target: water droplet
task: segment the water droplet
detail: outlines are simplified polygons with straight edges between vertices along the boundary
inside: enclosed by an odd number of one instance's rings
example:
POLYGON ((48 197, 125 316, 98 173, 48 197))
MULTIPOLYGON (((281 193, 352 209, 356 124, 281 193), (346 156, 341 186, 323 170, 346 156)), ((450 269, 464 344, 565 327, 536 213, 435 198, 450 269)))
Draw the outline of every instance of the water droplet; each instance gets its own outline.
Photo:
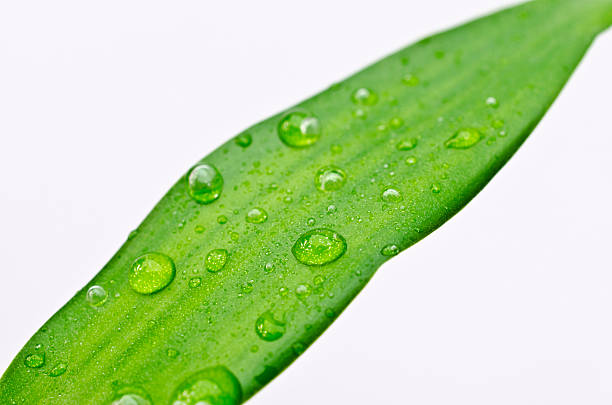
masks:
POLYGON ((324 313, 326 317, 331 319, 335 317, 335 312, 333 309, 327 308, 324 313))
POLYGON ((416 164, 417 160, 415 157, 408 157, 405 162, 406 162, 407 165, 412 165, 416 164))
POLYGON ((248 212, 246 216, 246 220, 248 223, 255 224, 259 224, 264 222, 268 219, 268 215, 266 211, 262 208, 257 208, 257 207, 252 209, 248 212))
POLYGON ((155 252, 151 252, 143 255, 137 258, 132 265, 129 272, 128 279, 131 288, 138 293, 143 294, 152 294, 161 290, 168 286, 173 280, 175 276, 175 265, 171 258, 163 254, 155 252))
POLYGON ((404 121, 399 117, 395 117, 390 120, 389 125, 392 129, 398 129, 403 126, 404 121))
POLYGON ((327 207, 327 210, 328 214, 332 214, 336 212, 337 212, 337 208, 336 206, 332 204, 327 207))
POLYGON ((108 297, 108 293, 103 287, 95 285, 89 288, 86 294, 86 299, 89 304, 94 307, 98 307, 104 304, 108 297))
POLYGON ((296 294, 298 298, 302 299, 306 298, 311 295, 312 291, 312 287, 310 285, 306 284, 301 284, 297 286, 296 290, 296 294))
POLYGON ((403 200, 403 198, 401 192, 395 189, 391 188, 388 189, 387 189, 382 193, 382 197, 383 201, 388 202, 399 202, 403 200))
POLYGON ((189 287, 192 288, 196 288, 200 286, 202 281, 201 277, 194 277, 190 279, 189 283, 189 287))
POLYGON ((400 141, 397 145, 397 149, 401 151, 406 151, 414 149, 417 145, 418 141, 417 138, 410 138, 408 139, 404 139, 400 141))
POLYGON ((252 143, 252 138, 251 134, 247 133, 243 133, 237 136, 236 136, 234 140, 236 144, 237 145, 243 148, 245 148, 249 147, 252 143))
POLYGON ((190 376, 177 387, 172 396, 170 403, 172 405, 237 405, 241 403, 242 399, 242 390, 239 382, 235 376, 226 367, 220 366, 215 366, 203 370, 190 376))
POLYGON ((228 251, 224 249, 214 249, 209 252, 206 257, 205 262, 206 267, 209 272, 215 273, 221 271, 225 267, 228 257, 228 251))
POLYGON ((370 89, 366 88, 359 88, 353 93, 352 97, 352 101, 356 104, 367 106, 375 105, 378 101, 378 95, 370 89))
POLYGON ((171 358, 175 358, 178 357, 179 353, 176 349, 170 348, 169 347, 166 351, 166 355, 171 358))
POLYGON ((292 345, 292 349, 297 356, 301 355, 306 349, 305 345, 304 344, 300 342, 297 342, 292 345))
POLYGON ((124 393, 118 395, 115 400, 110 405, 151 405, 152 403, 148 397, 144 394, 138 393, 139 394, 133 393, 124 393))
POLYGON ((504 125, 504 121, 502 120, 497 119, 492 122, 492 127, 496 129, 499 129, 503 127, 504 125))
POLYGON ((226 224, 228 221, 228 220, 227 216, 223 215, 219 215, 217 219, 217 222, 222 225, 226 224))
POLYGON ((400 249, 397 245, 393 244, 389 244, 389 245, 384 246, 381 251, 382 256, 394 256, 400 253, 400 249))
POLYGON ((187 175, 187 183, 189 195, 197 202, 203 204, 210 204, 220 197, 223 187, 224 181, 222 175, 213 165, 205 163, 199 163, 190 170, 187 175))
POLYGON ((499 105, 499 104, 498 100, 494 97, 488 97, 485 102, 486 102, 486 105, 493 108, 497 108, 499 105))
POLYGON ((64 363, 59 363, 51 369, 50 373, 49 371, 49 376, 53 377, 57 377, 63 375, 67 370, 67 365, 64 363))
POLYGON ((274 263, 269 262, 264 265, 264 272, 268 273, 272 273, 270 272, 274 271, 275 267, 274 263))
POLYGON ((419 78, 412 74, 406 74, 403 78, 402 80, 404 84, 411 87, 415 86, 419 84, 419 78))
POLYGON ((24 361, 25 366, 29 368, 38 368, 42 367, 45 363, 45 353, 35 353, 27 356, 24 361))
POLYGON ((325 166, 317 171, 315 178, 315 185, 318 190, 323 191, 334 191, 339 189, 345 184, 346 180, 346 175, 344 171, 338 167, 334 166, 325 166))
POLYGON ((476 129, 471 129, 469 128, 460 130, 456 133, 449 139, 445 143, 446 148, 460 149, 467 149, 473 146, 481 140, 482 136, 476 129))
POLYGON ((253 291, 254 287, 254 280, 250 280, 241 286, 241 289, 242 293, 246 294, 250 294, 253 291))
POLYGON ((353 117, 365 120, 367 117, 367 113, 364 109, 360 108, 357 109, 352 112, 353 116, 353 117))
POLYGON ((333 262, 341 257, 347 251, 347 244, 345 239, 335 231, 327 229, 315 229, 305 233, 299 237, 292 249, 292 253, 298 261, 305 265, 314 266, 324 265, 333 262))
POLYGON ((506 130, 502 130, 499 132, 499 136, 501 137, 505 137, 507 136, 507 132, 506 130))
POLYGON ((431 185, 431 191, 435 194, 436 194, 440 193, 441 189, 440 185, 436 183, 435 183, 431 185))
POLYGON ((194 229, 195 232, 199 234, 202 234, 205 230, 205 228, 204 227, 200 225, 196 225, 194 229))
POLYGON ((308 226, 314 226, 316 224, 316 220, 313 218, 308 218, 307 223, 308 226))
POLYGON ((278 133, 282 142, 291 147, 298 148, 302 148, 310 146, 317 142, 321 135, 321 130, 320 123, 317 117, 304 111, 295 111, 287 114, 280 120, 278 127, 278 133))
POLYGON ((255 330, 257 334, 262 340, 269 341, 273 341, 277 340, 281 338, 285 332, 285 327, 286 325, 284 321, 275 318, 271 311, 265 311, 256 321, 255 326, 255 330))

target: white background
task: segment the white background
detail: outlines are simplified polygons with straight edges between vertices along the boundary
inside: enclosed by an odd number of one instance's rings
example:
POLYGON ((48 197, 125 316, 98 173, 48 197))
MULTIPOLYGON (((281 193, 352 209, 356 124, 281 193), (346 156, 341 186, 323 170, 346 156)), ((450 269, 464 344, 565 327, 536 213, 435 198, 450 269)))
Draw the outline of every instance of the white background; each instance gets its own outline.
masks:
MULTIPOLYGON (((100 269, 174 181, 195 161, 244 128, 296 102, 416 39, 511 3, 503 0, 353 1, 164 1, 48 1, 2 0, 0 8, 0 369, 4 370, 27 338, 100 269)), ((612 268, 610 261, 612 216, 611 157, 612 31, 598 40, 551 111, 517 155, 470 205, 441 229, 381 269, 363 293, 307 353, 251 401, 252 405, 290 404, 549 405, 612 403, 612 268)))

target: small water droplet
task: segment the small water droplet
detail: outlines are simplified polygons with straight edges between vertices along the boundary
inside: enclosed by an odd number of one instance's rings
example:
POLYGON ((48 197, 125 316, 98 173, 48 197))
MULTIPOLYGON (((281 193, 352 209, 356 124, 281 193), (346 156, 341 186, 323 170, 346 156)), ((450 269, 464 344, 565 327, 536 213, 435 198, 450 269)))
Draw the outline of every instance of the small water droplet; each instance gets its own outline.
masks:
POLYGON ((382 194, 382 200, 386 202, 399 202, 403 200, 403 197, 400 191, 397 190, 392 188, 390 188, 385 190, 382 194))
POLYGON ((228 221, 228 220, 227 216, 223 215, 221 215, 217 217, 217 220, 218 224, 223 225, 227 223, 228 221))
POLYGON ((404 84, 411 87, 415 86, 419 84, 419 78, 412 74, 406 74, 403 78, 402 80, 404 84))
POLYGON ((214 273, 221 271, 225 267, 228 257, 228 251, 224 249, 215 249, 210 251, 207 255, 205 259, 205 264, 208 271, 214 273))
POLYGON ((273 341, 277 340, 281 338, 285 332, 285 328, 286 324, 283 320, 276 319, 271 311, 265 311, 256 321, 255 326, 255 330, 257 334, 262 340, 269 341, 273 341))
POLYGON ((313 218, 308 218, 307 223, 308 226, 314 226, 316 224, 316 220, 313 218))
POLYGON ((257 207, 250 210, 249 210, 246 216, 246 220, 248 223, 255 224, 259 224, 267 221, 268 217, 268 215, 266 211, 262 208, 257 207))
POLYGON ((128 279, 131 288, 138 293, 143 294, 152 294, 161 290, 168 286, 173 280, 175 276, 175 265, 171 258, 162 253, 152 252, 143 255, 137 258, 132 265, 129 272, 128 279))
POLYGON ((192 375, 186 379, 177 387, 172 396, 170 402, 171 405, 237 405, 241 403, 242 399, 242 390, 239 381, 224 365, 207 368, 192 375))
POLYGON ((35 353, 27 356, 24 361, 25 366, 29 368, 38 368, 42 367, 45 363, 45 353, 35 353))
POLYGON ((280 120, 278 127, 278 133, 282 142, 291 147, 298 148, 302 148, 310 146, 317 142, 321 135, 321 127, 318 118, 308 112, 302 111, 295 111, 287 114, 280 120))
POLYGON ((499 136, 502 137, 506 137, 507 135, 507 134, 506 130, 502 130, 499 132, 499 136))
POLYGON ((400 253, 400 249, 397 245, 393 244, 389 244, 389 245, 384 246, 381 251, 381 254, 384 256, 391 257, 389 256, 394 256, 400 253))
POLYGON ((300 342, 297 342, 292 345, 292 349, 296 356, 297 355, 301 355, 306 349, 305 345, 304 344, 300 342))
POLYGON ((67 370, 67 365, 64 363, 58 363, 57 365, 53 367, 49 373, 49 376, 53 377, 57 377, 63 375, 67 370))
POLYGON ((243 148, 245 148, 249 147, 252 143, 252 138, 251 134, 247 133, 243 133, 237 136, 236 136, 234 140, 236 144, 237 145, 243 148))
POLYGON ((398 150, 402 151, 406 151, 414 149, 417 145, 418 141, 417 138, 408 138, 400 141, 396 146, 398 150))
POLYGON ((202 281, 201 277, 194 277, 189 280, 189 287, 192 288, 196 288, 200 286, 202 281))
POLYGON ((496 129, 499 129, 503 127, 504 125, 504 121, 502 120, 497 119, 492 122, 492 127, 496 129))
POLYGON ((334 166, 325 166, 317 171, 315 178, 315 185, 318 190, 323 191, 334 191, 339 189, 345 184, 346 180, 346 175, 344 171, 338 167, 334 166))
POLYGON ((301 284, 297 286, 296 291, 297 298, 304 299, 311 295, 312 291, 312 287, 308 284, 301 284))
POLYGON ((166 355, 169 357, 174 359, 174 358, 178 357, 179 353, 176 349, 170 348, 169 347, 166 351, 166 355))
POLYGON ((95 285, 89 288, 86 294, 86 299, 89 304, 94 307, 98 307, 103 305, 106 301, 108 297, 108 293, 103 287, 95 285))
POLYGON ((352 97, 352 101, 356 104, 367 106, 375 105, 378 101, 378 95, 370 89, 366 88, 359 88, 353 93, 352 97))
POLYGON ((493 108, 497 108, 499 105, 499 104, 498 100, 494 97, 488 97, 485 102, 486 102, 486 105, 493 108))
POLYGON ((347 244, 345 239, 335 231, 327 229, 315 229, 305 233, 299 237, 292 249, 293 255, 300 263, 311 266, 318 266, 328 264, 340 258, 347 251, 347 244))
POLYGON ((273 272, 275 268, 275 267, 274 263, 270 262, 269 262, 264 265, 264 272, 269 273, 273 272))
POLYGON ((219 198, 223 189, 224 181, 222 175, 213 165, 205 163, 199 163, 190 170, 187 175, 187 180, 188 192, 193 199, 199 203, 204 204, 210 204, 219 198))
POLYGON ((405 162, 408 165, 412 165, 416 164, 417 160, 415 157, 408 157, 405 162))
POLYGON ((123 390, 122 389, 123 393, 117 395, 116 399, 110 405, 152 405, 152 401, 148 397, 147 395, 140 391, 143 391, 138 389, 139 393, 129 393, 129 389, 127 390, 123 390))
POLYGON ((436 194, 440 193, 441 189, 440 185, 436 183, 435 183, 431 185, 431 191, 435 194, 436 194))
POLYGON ((482 136, 476 129, 467 128, 458 131, 444 143, 447 148, 458 149, 467 149, 475 145, 481 140, 482 136))
POLYGON ((337 208, 336 206, 332 204, 327 207, 327 210, 328 214, 332 214, 336 212, 337 212, 337 208))
POLYGON ((397 129, 401 128, 404 122, 402 118, 398 117, 394 117, 390 120, 389 125, 392 129, 397 129))
POLYGON ((199 234, 202 234, 205 230, 205 228, 204 227, 200 225, 196 225, 194 229, 195 232, 199 234))

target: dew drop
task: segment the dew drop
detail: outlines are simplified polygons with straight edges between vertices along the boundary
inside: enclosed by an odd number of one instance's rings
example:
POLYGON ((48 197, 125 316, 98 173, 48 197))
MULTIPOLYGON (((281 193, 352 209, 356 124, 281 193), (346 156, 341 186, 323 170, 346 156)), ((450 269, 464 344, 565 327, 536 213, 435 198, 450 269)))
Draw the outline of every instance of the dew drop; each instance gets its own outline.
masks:
POLYGON ((223 215, 221 215, 217 217, 217 220, 218 224, 223 225, 227 223, 228 221, 228 220, 227 216, 223 215))
POLYGON ((306 284, 301 284, 297 286, 296 291, 297 298, 304 299, 311 295, 312 291, 312 287, 310 285, 306 284))
POLYGON ((183 381, 175 390, 171 398, 170 405, 237 405, 241 403, 242 399, 242 390, 239 381, 224 365, 207 368, 192 375, 183 381))
POLYGON ((45 363, 45 354, 43 353, 35 353, 27 356, 24 361, 25 366, 29 368, 38 368, 42 367, 45 363))
POLYGON ((86 294, 86 299, 89 304, 94 307, 98 307, 103 305, 106 301, 108 297, 108 293, 103 287, 95 285, 89 288, 86 294))
POLYGON ((493 108, 497 108, 499 105, 499 104, 498 100, 494 97, 488 97, 485 102, 486 102, 486 105, 493 108))
POLYGON ((503 127, 504 125, 504 121, 502 120, 497 119, 492 122, 492 127, 496 129, 499 129, 503 127))
POLYGON ((275 267, 274 263, 270 262, 269 262, 264 265, 264 272, 269 273, 273 272, 275 268, 275 267))
POLYGON ((440 193, 441 189, 440 185, 436 183, 435 183, 431 185, 431 189, 432 193, 436 194, 440 193))
POLYGON ((210 204, 219 198, 223 189, 224 181, 222 175, 213 165, 205 163, 199 163, 190 170, 187 175, 187 183, 189 195, 197 202, 203 204, 210 204))
POLYGON ((410 138, 408 139, 404 139, 399 142, 396 147, 398 150, 402 151, 406 151, 414 149, 417 145, 418 141, 417 138, 410 138))
POLYGON ((412 74, 406 74, 403 78, 402 80, 404 84, 408 86, 413 87, 419 84, 419 78, 412 74))
POLYGON ((347 251, 347 244, 345 239, 335 231, 321 228, 309 231, 300 236, 292 248, 292 252, 294 256, 300 263, 311 266, 318 266, 328 264, 340 258, 347 251))
POLYGON ((163 254, 155 252, 151 252, 143 255, 137 258, 132 265, 129 272, 128 279, 131 288, 138 293, 143 294, 153 294, 165 288, 173 281, 176 272, 174 263, 171 258, 163 254))
POLYGON ((457 149, 467 149, 475 145, 481 140, 482 136, 476 129, 469 128, 460 130, 445 142, 445 146, 448 148, 457 149))
POLYGON ((286 325, 284 321, 276 319, 271 311, 265 311, 256 321, 255 326, 255 330, 257 334, 262 340, 267 341, 274 341, 280 339, 284 334, 286 329, 286 325))
POLYGON ((148 397, 148 396, 143 393, 129 393, 126 391, 123 394, 119 394, 116 398, 110 405, 151 405, 152 401, 148 397))
POLYGON ((406 162, 407 165, 412 165, 416 164, 417 160, 415 157, 408 157, 405 162, 406 162))
POLYGON ((385 190, 382 194, 382 200, 386 202, 399 202, 403 200, 403 197, 400 191, 397 190, 392 188, 390 188, 385 190))
POLYGON ((378 101, 378 95, 370 89, 366 88, 358 88, 352 95, 352 101, 356 104, 367 106, 375 105, 378 101))
POLYGON ((334 166, 325 166, 317 171, 315 177, 315 185, 318 190, 323 191, 334 191, 339 189, 345 184, 346 180, 346 174, 343 170, 338 167, 334 166))
POLYGON ((207 255, 205 259, 205 263, 206 267, 209 272, 214 273, 221 271, 225 267, 228 257, 228 251, 224 249, 215 249, 210 251, 207 255))
POLYGON ((247 215, 246 216, 246 220, 248 223, 255 224, 259 224, 267 221, 268 217, 268 215, 266 211, 262 208, 257 208, 257 207, 248 211, 247 215))
POLYGON ((353 117, 364 120, 367 119, 367 113, 364 109, 360 108, 357 109, 352 112, 353 117))
POLYGON ((59 363, 51 369, 50 373, 49 371, 49 376, 54 377, 58 377, 64 374, 67 370, 67 365, 64 363, 59 363))
POLYGON ((252 138, 251 134, 247 133, 243 133, 237 136, 236 136, 234 140, 235 144, 243 148, 245 148, 249 147, 252 143, 252 138))
POLYGON ((389 122, 389 126, 393 129, 397 129, 401 128, 404 122, 402 118, 398 117, 393 117, 389 122))
POLYGON ((171 358, 173 358, 173 359, 178 357, 179 353, 176 349, 170 348, 169 347, 166 351, 166 355, 171 358))
POLYGON ((321 127, 318 118, 308 112, 302 111, 295 111, 287 114, 280 120, 278 127, 278 133, 282 142, 291 147, 298 148, 302 148, 310 146, 317 142, 321 135, 321 127))
POLYGON ((189 280, 189 287, 192 288, 196 288, 200 286, 202 281, 201 277, 194 277, 189 280))
POLYGON ((200 234, 204 233, 205 229, 204 227, 200 225, 196 225, 194 229, 195 232, 199 234, 200 234))
POLYGON ((308 218, 307 223, 308 226, 314 226, 316 224, 316 220, 313 218, 308 218))
POLYGON ((398 246, 394 244, 391 244, 384 246, 381 251, 381 255, 389 257, 394 256, 400 253, 400 250, 398 246))

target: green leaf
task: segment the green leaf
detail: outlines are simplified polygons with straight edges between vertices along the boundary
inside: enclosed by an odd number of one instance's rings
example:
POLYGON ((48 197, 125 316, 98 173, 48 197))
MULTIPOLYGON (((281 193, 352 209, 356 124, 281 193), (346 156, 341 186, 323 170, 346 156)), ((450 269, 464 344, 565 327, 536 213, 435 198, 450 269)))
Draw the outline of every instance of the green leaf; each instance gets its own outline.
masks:
POLYGON ((380 265, 436 229, 474 197, 513 154, 541 119, 598 33, 612 24, 612 0, 538 0, 492 15, 426 39, 388 57, 293 108, 253 126, 199 162, 166 195, 99 274, 32 337, 0 380, 0 404, 196 404, 237 404, 249 398, 305 350, 362 289, 380 265))

